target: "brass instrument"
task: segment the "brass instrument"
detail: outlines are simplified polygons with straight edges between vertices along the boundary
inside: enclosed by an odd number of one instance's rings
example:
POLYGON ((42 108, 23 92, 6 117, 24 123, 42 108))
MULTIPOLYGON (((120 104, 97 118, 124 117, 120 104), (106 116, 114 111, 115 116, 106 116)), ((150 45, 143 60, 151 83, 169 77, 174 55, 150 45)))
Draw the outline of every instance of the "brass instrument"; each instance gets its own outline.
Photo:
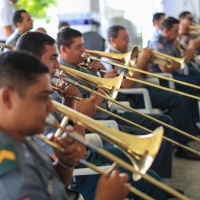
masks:
MULTIPOLYGON (((55 142, 58 137, 60 137, 68 122, 69 118, 68 116, 64 116, 60 125, 52 118, 54 116, 50 116, 46 119, 46 123, 51 125, 55 126, 58 128, 56 132, 54 135, 54 142, 51 141, 47 139, 44 135, 40 134, 36 134, 38 135, 34 136, 41 140, 45 142, 51 146, 62 152, 63 150, 63 148, 55 142), (60 126, 60 128, 57 127, 59 127, 60 126), (51 119, 48 119, 49 118, 51 119)), ((131 186, 129 186, 129 191, 135 194, 144 199, 150 200, 154 200, 154 199, 142 192, 135 188, 131 186)), ((103 171, 97 167, 93 164, 83 159, 80 159, 79 162, 92 169, 98 173, 100 174, 104 174, 104 171, 103 171)), ((116 166, 117 164, 115 161, 112 166, 109 169, 107 173, 111 172, 116 166)), ((78 136, 76 132, 75 134, 78 136)))
POLYGON ((3 48, 5 48, 11 50, 15 50, 15 47, 8 45, 4 43, 1 43, 0 41, 0 50, 1 52, 3 48))
MULTIPOLYGON (((100 62, 104 62, 109 64, 114 65, 118 67, 126 69, 130 71, 137 72, 148 75, 159 78, 165 80, 174 82, 180 84, 184 85, 198 89, 200 89, 200 87, 196 85, 188 83, 174 79, 170 78, 164 76, 149 72, 135 68, 130 66, 126 66, 121 63, 112 61, 106 61, 98 58, 94 56, 88 56, 92 59, 100 62)), ((130 80, 144 84, 151 86, 168 91, 172 92, 189 97, 199 100, 200 100, 200 98, 196 96, 188 94, 183 92, 168 88, 164 87, 154 84, 144 81, 132 78, 128 76, 126 76, 123 78, 130 80)), ((180 63, 182 63, 182 61, 186 58, 182 58, 182 60, 179 60, 180 63)), ((99 56, 101 56, 101 52, 99 50, 99 56)), ((107 57, 109 57, 109 53, 106 54, 108 54, 107 57)), ((96 52, 95 50, 95 56, 97 53, 96 52)), ((82 56, 85 57, 84 53, 82 56)), ((111 56, 110 59, 113 59, 111 56)), ((86 57, 88 57, 87 54, 86 57)), ((118 55, 117 53, 116 56, 118 55)), ((178 62, 178 60, 176 61, 178 62)))
MULTIPOLYGON (((182 55, 187 51, 189 50, 188 45, 185 43, 183 42, 182 44, 179 40, 178 42, 179 42, 178 46, 179 50, 182 54, 182 55)), ((199 71, 200 60, 198 59, 197 54, 195 54, 194 59, 195 60, 190 61, 195 68, 199 71)))
MULTIPOLYGON (((175 63, 179 63, 181 65, 181 69, 183 69, 185 67, 186 63, 186 58, 179 58, 167 55, 168 54, 164 54, 159 52, 153 51, 154 54, 156 58, 154 62, 155 62, 160 65, 166 67, 171 68, 171 66, 175 63)), ((143 47, 141 46, 137 46, 140 52, 141 50, 142 52, 143 47)))
MULTIPOLYGON (((103 98, 131 111, 143 116, 166 127, 172 129, 172 130, 180 133, 194 140, 200 141, 200 138, 195 137, 187 133, 161 121, 154 118, 135 109, 125 105, 109 97, 109 95, 104 95, 85 86, 80 84, 79 83, 68 78, 59 77, 70 83, 76 86, 78 86, 93 94, 95 94, 103 98)), ((99 78, 87 74, 76 70, 62 65, 61 64, 59 69, 62 70, 67 73, 82 80, 86 79, 89 84, 90 82, 94 84, 94 80, 99 78), (83 77, 85 78, 82 78, 83 77)), ((103 85, 103 81, 102 79, 102 83, 103 85)), ((109 79, 106 80, 110 81, 109 80, 109 79)))
POLYGON ((200 25, 193 25, 189 26, 189 35, 199 35, 200 33, 200 25))
POLYGON ((101 55, 99 55, 99 53, 100 51, 89 50, 85 50, 85 52, 93 55, 98 57, 101 56, 99 57, 112 58, 114 60, 118 61, 125 64, 127 66, 132 65, 130 66, 134 66, 136 64, 138 56, 138 49, 136 45, 132 50, 127 53, 121 54, 109 53, 101 52, 101 55))
MULTIPOLYGON (((141 177, 157 186, 166 191, 183 200, 188 200, 189 198, 181 194, 175 190, 164 184, 158 181, 147 174, 145 174, 146 168, 150 163, 156 154, 158 150, 161 143, 163 131, 161 127, 157 129, 151 134, 143 136, 131 136, 120 131, 109 128, 104 126, 98 122, 80 113, 57 102, 53 101, 54 107, 55 105, 56 110, 62 113, 68 117, 73 120, 78 124, 90 130, 99 133, 103 137, 107 139, 111 142, 116 144, 126 152, 128 152, 128 154, 132 154, 132 159, 134 163, 134 166, 130 165, 112 154, 101 148, 97 148, 85 141, 84 137, 77 133, 73 132, 68 134, 73 138, 77 140, 87 146, 94 149, 99 153, 128 170, 134 173, 138 179, 141 177), (135 164, 139 164, 139 168, 136 167, 135 164)), ((50 124, 65 131, 55 120, 49 119, 47 124, 50 124)), ((59 149, 63 149, 60 146, 59 149)))
MULTIPOLYGON (((96 109, 106 113, 117 118, 122 120, 132 125, 142 129, 150 133, 153 132, 153 131, 142 126, 129 120, 122 117, 107 110, 96 105, 95 107, 96 109)), ((191 147, 186 146, 171 139, 167 137, 163 136, 163 140, 164 139, 167 141, 172 143, 193 153, 200 156, 200 152, 191 148, 191 147)), ((64 92, 55 86, 52 86, 53 88, 54 89, 60 93, 64 92)), ((79 101, 83 100, 79 97, 74 96, 73 98, 79 101)))
MULTIPOLYGON (((124 73, 123 72, 117 77, 112 79, 108 79, 96 77, 85 73, 80 72, 76 70, 69 68, 64 67, 66 66, 60 65, 60 67, 59 69, 66 72, 71 75, 79 78, 79 79, 89 83, 94 86, 101 90, 105 95, 112 99, 115 99, 120 88, 124 73), (67 71, 65 70, 67 69, 67 71)), ((112 105, 112 101, 109 101, 108 104, 109 108, 112 105)), ((62 78, 61 76, 60 78, 62 78)))
MULTIPOLYGON (((94 56, 100 57, 104 57, 109 58, 113 60, 119 61, 127 66, 133 66, 136 64, 138 56, 139 51, 140 51, 144 48, 140 46, 135 46, 131 51, 126 54, 130 55, 128 56, 125 54, 106 53, 105 52, 90 50, 86 50, 86 53, 88 53, 94 56), (119 58, 118 56, 119 54, 119 58), (128 59, 130 60, 127 60, 128 59)), ((153 61, 160 65, 170 68, 174 64, 172 63, 176 62, 181 64, 181 68, 184 68, 185 64, 185 58, 178 58, 171 56, 158 52, 153 51, 153 52, 155 55, 156 59, 157 60, 153 61)), ((85 56, 87 56, 86 54, 85 56)), ((83 55, 84 57, 84 54, 83 55)))

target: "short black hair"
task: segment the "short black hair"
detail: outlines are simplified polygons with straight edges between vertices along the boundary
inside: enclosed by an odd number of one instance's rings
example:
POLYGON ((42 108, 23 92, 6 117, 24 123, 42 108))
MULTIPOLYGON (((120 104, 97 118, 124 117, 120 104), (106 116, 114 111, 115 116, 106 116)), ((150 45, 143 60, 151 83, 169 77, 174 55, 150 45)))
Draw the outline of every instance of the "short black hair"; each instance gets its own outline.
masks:
POLYGON ((58 26, 58 30, 63 27, 67 27, 65 26, 69 27, 70 26, 68 22, 60 22, 58 26))
POLYGON ((23 16, 22 18, 21 14, 27 12, 26 10, 19 10, 15 11, 15 12, 13 16, 13 22, 16 27, 17 27, 17 23, 19 23, 20 21, 20 24, 23 20, 23 16))
POLYGON ((45 52, 46 52, 45 45, 49 45, 51 46, 55 44, 55 40, 50 36, 46 34, 39 32, 27 32, 20 36, 20 37, 17 41, 16 46, 16 50, 24 50, 32 53, 36 55, 37 55, 40 59, 45 52))
POLYGON ((161 26, 161 30, 165 29, 166 27, 169 31, 173 26, 173 24, 179 24, 180 23, 179 20, 173 17, 170 17, 166 18, 163 22, 161 26))
POLYGON ((188 11, 185 11, 179 14, 179 20, 181 18, 185 18, 188 14, 192 14, 188 11))
POLYGON ((57 35, 56 42, 58 51, 60 51, 60 47, 63 45, 69 48, 72 46, 70 45, 74 43, 74 38, 82 37, 82 33, 77 30, 67 27, 62 27, 59 31, 57 35))
POLYGON ((125 27, 118 25, 113 25, 115 26, 111 26, 107 31, 107 37, 108 41, 109 41, 111 37, 116 38, 117 37, 120 30, 125 30, 125 27))
POLYGON ((47 67, 36 57, 32 54, 21 51, 9 51, 0 55, 0 88, 5 87, 9 87, 15 91, 22 97, 24 97, 27 88, 31 85, 37 82, 37 77, 42 74, 49 73, 49 71, 47 67))
POLYGON ((154 22, 158 20, 160 20, 161 17, 166 15, 164 14, 166 13, 160 12, 159 13, 155 13, 153 16, 152 23, 153 21, 153 24, 154 26, 154 22))

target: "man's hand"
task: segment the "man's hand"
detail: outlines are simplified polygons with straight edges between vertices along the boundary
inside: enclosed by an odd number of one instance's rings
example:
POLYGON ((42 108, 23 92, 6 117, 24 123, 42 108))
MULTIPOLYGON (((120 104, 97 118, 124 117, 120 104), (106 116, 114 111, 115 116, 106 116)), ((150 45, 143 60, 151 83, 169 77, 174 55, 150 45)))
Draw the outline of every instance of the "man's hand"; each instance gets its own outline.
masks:
MULTIPOLYGON (((58 159, 59 160, 65 165, 69 167, 73 167, 78 161, 84 157, 85 153, 85 149, 86 149, 84 145, 76 141, 69 136, 68 137, 67 133, 63 133, 63 135, 55 141, 64 148, 64 151, 62 152, 55 150, 55 153, 58 159)), ((68 128, 68 131, 72 131, 73 130, 72 128, 68 128)))
POLYGON ((187 36, 189 29, 189 24, 185 23, 180 23, 179 26, 179 35, 185 35, 186 34, 187 36))
POLYGON ((195 50, 194 49, 190 49, 184 53, 184 57, 186 57, 186 62, 193 60, 195 56, 195 50))
POLYGON ((77 102, 77 106, 76 110, 83 114, 88 115, 86 116, 93 117, 95 115, 96 111, 95 107, 96 103, 95 102, 95 98, 92 97, 87 99, 82 99, 81 101, 77 102))
POLYGON ((103 77, 104 78, 115 78, 116 77, 118 73, 116 68, 113 69, 105 74, 103 77))
MULTIPOLYGON (((152 62, 155 58, 155 56, 153 52, 150 48, 144 48, 140 54, 138 60, 138 62, 142 61, 148 64, 150 63, 148 62, 152 62)), ((137 68, 137 65, 136 66, 137 68)))
MULTIPOLYGON (((63 97, 62 99, 62 103, 67 106, 73 108, 74 108, 74 101, 75 101, 73 97, 77 96, 78 95, 78 91, 77 87, 71 84, 66 84, 66 82, 64 81, 60 81, 58 85, 56 87, 60 89, 63 92, 59 94, 63 97)), ((54 85, 56 84, 51 84, 54 85)))
POLYGON ((119 171, 118 170, 114 170, 110 173, 106 173, 103 175, 101 177, 98 183, 96 190, 96 196, 95 200, 104 200, 102 199, 111 200, 123 200, 128 194, 129 189, 129 185, 126 183, 128 179, 128 175, 126 174, 119 173, 119 171))
POLYGON ((98 61, 93 60, 92 62, 88 62, 88 66, 92 68, 94 72, 98 72, 100 70, 105 70, 105 68, 103 64, 98 61))

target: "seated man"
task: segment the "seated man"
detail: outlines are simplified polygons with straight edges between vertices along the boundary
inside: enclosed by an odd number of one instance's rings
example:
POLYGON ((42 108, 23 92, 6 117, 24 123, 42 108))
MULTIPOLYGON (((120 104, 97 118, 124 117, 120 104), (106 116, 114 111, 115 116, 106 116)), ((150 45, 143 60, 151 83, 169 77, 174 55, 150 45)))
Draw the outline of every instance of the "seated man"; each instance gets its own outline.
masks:
MULTIPOLYGON (((180 57, 180 53, 176 47, 175 49, 174 42, 178 35, 179 25, 179 21, 176 19, 172 17, 167 17, 169 18, 165 19, 161 27, 161 30, 160 35, 152 39, 150 43, 150 47, 157 51, 171 56, 180 57)), ((151 71, 154 72, 161 72, 172 73, 173 77, 173 78, 189 83, 196 85, 198 85, 193 76, 181 74, 180 65, 179 63, 174 63, 171 68, 168 68, 160 65, 154 64, 151 65, 151 71)), ((186 107, 191 117, 193 124, 194 124, 199 121, 198 105, 198 101, 195 99, 183 96, 186 104, 186 107)), ((198 96, 198 92, 199 93, 197 89, 179 84, 174 84, 176 85, 176 89, 195 96, 198 96)), ((167 86, 167 85, 166 81, 162 80, 160 80, 161 85, 167 86)), ((186 58, 187 62, 191 60, 191 57, 188 53, 188 55, 186 58)))
MULTIPOLYGON (((186 108, 184 100, 182 96, 149 86, 139 83, 132 81, 124 79, 122 82, 122 88, 146 88, 149 93, 152 105, 155 108, 159 108, 166 111, 165 115, 166 114, 172 118, 174 127, 196 136, 195 130, 193 126, 191 118, 186 108)), ((126 53, 128 48, 129 40, 125 40, 125 38, 129 38, 129 35, 127 31, 124 27, 115 25, 109 28, 107 32, 109 44, 105 52, 120 53, 126 53)), ((150 58, 154 56, 150 49, 147 48, 142 50, 141 54, 139 56, 138 61, 136 65, 136 68, 141 70, 148 71, 149 67, 149 63, 145 61, 152 59, 150 58)), ((144 104, 143 105, 143 100, 141 95, 126 94, 120 93, 118 95, 118 100, 122 101, 129 100, 132 107, 137 108, 142 108, 144 104)), ((176 156, 180 156, 187 159, 195 159, 199 160, 200 157, 192 153, 188 152, 181 148, 177 147, 175 153, 176 156)), ((174 132, 174 139, 178 142, 182 144, 186 145, 193 140, 179 133, 174 132)), ((138 72, 134 72, 133 74, 129 74, 128 70, 121 68, 117 67, 119 73, 122 71, 124 71, 127 77, 138 79, 141 78, 145 79, 144 75, 141 77, 142 74, 138 72)), ((105 67, 110 70, 110 65, 105 63, 105 67)))
MULTIPOLYGON (((78 65, 84 60, 81 56, 82 53, 85 52, 84 46, 84 42, 82 36, 82 35, 79 31, 69 28, 64 28, 57 34, 57 47, 59 51, 59 60, 61 64, 74 69, 90 74, 97 77, 96 71, 99 69, 105 69, 103 65, 99 62, 93 61, 87 64, 93 69, 88 69, 80 68, 78 65)), ((151 168, 159 174, 162 178, 166 177, 171 178, 171 155, 172 148, 171 150, 172 145, 165 144, 164 140, 162 146, 151 168), (165 152, 166 154, 167 160, 165 159, 163 160, 165 152)), ((106 113, 102 112, 98 110, 94 118, 100 120, 114 120, 119 124, 119 129, 125 132, 133 134, 147 134, 146 132, 127 123, 120 119, 120 121, 117 117, 113 117, 106 113)), ((143 117, 132 112, 124 112, 121 116, 128 119, 141 125, 149 128, 153 131, 159 124, 154 123, 150 120, 148 120, 143 117)), ((109 111, 109 109, 107 105, 107 101, 102 98, 97 96, 96 104, 109 111)), ((68 77, 96 91, 96 88, 90 84, 84 82, 79 79, 67 74, 68 77)), ((171 123, 171 119, 164 115, 152 115, 159 119, 168 123, 171 123)), ((105 75, 104 78, 112 78, 116 76, 118 70, 114 69, 105 75)), ((82 97, 88 98, 92 95, 90 93, 79 87, 79 91, 82 97)), ((172 131, 165 129, 165 133, 167 137, 172 137, 172 131)))
MULTIPOLYGON (((42 61, 44 63, 49 67, 52 78, 55 72, 55 71, 59 66, 57 58, 57 53, 55 44, 55 40, 48 35, 36 32, 30 32, 21 36, 16 44, 16 48, 19 49, 29 51, 33 53, 39 57, 42 61)), ((94 175, 90 176, 76 176, 76 190, 82 194, 86 200, 90 200, 94 199, 96 186, 97 182, 101 176, 98 175, 94 175)), ((166 199, 166 195, 163 191, 143 180, 135 182, 131 179, 130 184, 152 197, 156 199, 166 199)), ((101 156, 95 151, 87 149, 85 159, 98 165, 99 166, 111 164, 110 162, 104 162, 105 158, 101 156)), ((84 114, 91 116, 93 115, 85 112, 88 110, 93 110, 94 106, 93 107, 95 96, 92 98, 90 98, 77 103, 78 110, 81 112, 85 109, 84 114), (89 101, 82 106, 83 101, 89 101), (79 110, 80 106, 82 110, 79 110)), ((117 148, 113 148, 107 149, 122 158, 128 162, 130 162, 128 158, 117 148)), ((49 155, 51 155, 54 160, 55 156, 54 150, 50 146, 40 142, 40 143, 49 155)), ((54 90, 54 95, 51 95, 55 100, 61 102, 62 100, 61 96, 54 90)), ((70 103, 73 96, 69 94, 70 98, 66 99, 63 99, 63 103, 71 107, 72 104, 70 103)), ((149 169, 148 173, 152 174, 150 175, 159 179, 158 175, 149 169)), ((54 112, 56 119, 60 122, 61 120, 61 116, 54 112)), ((48 132, 55 131, 46 126, 47 129, 44 134, 47 134, 48 132)), ((141 199, 133 194, 129 194, 130 198, 141 199)), ((80 164, 75 167, 85 167, 80 164)), ((64 93, 63 91, 62 95, 66 96, 64 93)), ((120 168, 120 170, 127 171, 125 170, 120 168)), ((84 135, 84 132, 80 133, 84 135)), ((71 93, 70 91, 67 92, 71 93)))
MULTIPOLYGON (((0 115, 0 147, 1 151, 0 174, 0 200, 24 199, 63 200, 78 200, 80 195, 76 192, 68 189, 67 186, 71 178, 72 170, 68 170, 66 166, 74 165, 79 159, 83 157, 83 151, 79 151, 73 143, 70 144, 70 138, 65 134, 55 142, 60 145, 64 150, 64 152, 55 151, 58 159, 53 164, 44 150, 31 138, 35 133, 39 133, 43 131, 45 127, 44 121, 47 116, 53 109, 53 105, 50 98, 51 86, 49 72, 48 68, 32 55, 23 52, 10 52, 0 55, 0 106, 1 110, 0 115), (76 157, 69 159, 65 158, 71 155, 72 150, 76 153, 76 157)), ((115 199, 120 200, 124 199, 128 192, 128 187, 126 184, 128 177, 126 174, 120 174, 115 170, 110 174, 103 175, 99 182, 96 193, 96 200, 106 199, 111 200, 115 199)))
MULTIPOLYGON (((180 47, 182 46, 187 49, 186 50, 179 48, 183 55, 184 55, 184 52, 191 49, 194 50, 199 54, 199 47, 198 43, 199 38, 199 34, 192 34, 188 33, 190 32, 189 26, 194 26, 194 24, 193 17, 191 13, 187 11, 183 11, 185 12, 180 13, 179 18, 180 24, 179 28, 179 32, 178 41, 174 44, 178 43, 177 46, 180 47), (182 34, 180 34, 180 29, 183 29, 182 34)), ((187 64, 189 75, 192 75, 199 84, 200 80, 199 82, 200 73, 199 70, 200 66, 199 65, 200 61, 197 61, 196 63, 196 59, 192 60, 192 61, 187 63, 187 64)))

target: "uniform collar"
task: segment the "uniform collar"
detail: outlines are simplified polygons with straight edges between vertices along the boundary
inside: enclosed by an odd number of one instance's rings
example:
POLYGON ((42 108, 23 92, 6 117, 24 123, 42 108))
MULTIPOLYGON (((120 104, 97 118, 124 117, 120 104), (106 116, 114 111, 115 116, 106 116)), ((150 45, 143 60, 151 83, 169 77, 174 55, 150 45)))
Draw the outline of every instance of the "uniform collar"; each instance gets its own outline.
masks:
POLYGON ((68 67, 73 69, 75 69, 73 68, 78 69, 78 67, 75 67, 66 61, 59 57, 58 56, 58 60, 60 64, 68 67))
POLYGON ((116 53, 121 54, 121 52, 109 44, 108 47, 108 49, 115 52, 116 53))

